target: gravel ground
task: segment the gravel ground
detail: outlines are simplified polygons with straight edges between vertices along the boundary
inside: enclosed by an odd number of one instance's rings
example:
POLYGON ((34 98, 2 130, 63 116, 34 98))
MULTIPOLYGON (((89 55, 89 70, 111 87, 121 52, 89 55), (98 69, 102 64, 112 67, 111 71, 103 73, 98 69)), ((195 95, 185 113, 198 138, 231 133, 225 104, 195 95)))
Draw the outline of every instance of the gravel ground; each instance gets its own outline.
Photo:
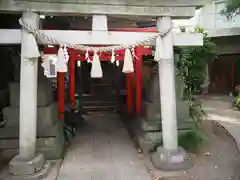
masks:
POLYGON ((165 173, 157 170, 152 167, 147 159, 149 158, 145 158, 146 166, 152 170, 148 170, 153 174, 153 180, 240 180, 240 169, 239 171, 240 163, 240 154, 238 150, 235 142, 231 136, 226 132, 226 130, 217 124, 211 121, 205 121, 203 125, 204 130, 209 139, 209 145, 201 152, 193 157, 194 164, 196 165, 187 171, 181 172, 177 172, 165 173), (157 178, 166 176, 169 178, 157 178))

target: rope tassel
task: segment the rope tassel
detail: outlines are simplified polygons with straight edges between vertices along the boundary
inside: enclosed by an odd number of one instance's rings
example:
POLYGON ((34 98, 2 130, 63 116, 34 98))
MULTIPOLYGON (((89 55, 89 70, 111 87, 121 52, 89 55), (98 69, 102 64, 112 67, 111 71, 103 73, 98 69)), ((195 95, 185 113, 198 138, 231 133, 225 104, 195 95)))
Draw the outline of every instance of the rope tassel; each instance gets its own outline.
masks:
POLYGON ((86 49, 85 58, 87 61, 87 63, 90 63, 92 61, 90 59, 88 49, 87 51, 86 49))
POLYGON ((36 39, 32 33, 28 33, 28 34, 25 40, 24 44, 31 44, 31 46, 26 47, 28 48, 23 48, 23 50, 22 55, 26 58, 27 58, 31 59, 40 57, 40 54, 36 40, 36 39))
POLYGON ((113 48, 112 50, 111 59, 111 63, 114 63, 115 61, 115 52, 113 48))
POLYGON ((156 45, 154 59, 156 61, 160 61, 160 60, 165 58, 164 43, 162 37, 159 35, 156 39, 156 45))
POLYGON ((103 76, 101 65, 101 63, 99 59, 99 57, 96 51, 95 50, 92 62, 91 73, 91 78, 102 78, 103 76))
POLYGON ((122 72, 125 73, 130 73, 134 72, 133 59, 130 49, 126 49, 125 51, 124 62, 122 72))
POLYGON ((118 59, 116 62, 116 66, 119 67, 119 64, 120 66, 118 59))
POLYGON ((62 47, 60 47, 58 51, 58 58, 55 64, 56 68, 56 71, 59 72, 67 72, 67 69, 66 56, 62 47))

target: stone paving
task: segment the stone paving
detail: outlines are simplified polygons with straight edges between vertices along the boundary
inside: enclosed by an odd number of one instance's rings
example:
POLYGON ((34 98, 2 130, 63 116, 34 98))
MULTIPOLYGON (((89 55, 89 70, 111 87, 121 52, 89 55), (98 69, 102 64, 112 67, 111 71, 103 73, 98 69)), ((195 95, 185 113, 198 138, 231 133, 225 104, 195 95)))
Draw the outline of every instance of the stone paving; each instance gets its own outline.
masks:
POLYGON ((131 180, 151 180, 150 176, 145 166, 143 161, 139 158, 139 154, 134 146, 132 141, 119 117, 115 114, 107 114, 103 115, 92 115, 86 118, 86 125, 81 129, 77 129, 76 137, 73 140, 64 159, 58 175, 58 180, 131 180))
POLYGON ((225 96, 202 96, 201 99, 202 104, 204 109, 207 114, 207 116, 206 120, 212 120, 218 123, 224 127, 227 131, 234 139, 237 145, 239 150, 240 150, 240 111, 232 107, 232 102, 233 104, 234 99, 233 97, 225 96))

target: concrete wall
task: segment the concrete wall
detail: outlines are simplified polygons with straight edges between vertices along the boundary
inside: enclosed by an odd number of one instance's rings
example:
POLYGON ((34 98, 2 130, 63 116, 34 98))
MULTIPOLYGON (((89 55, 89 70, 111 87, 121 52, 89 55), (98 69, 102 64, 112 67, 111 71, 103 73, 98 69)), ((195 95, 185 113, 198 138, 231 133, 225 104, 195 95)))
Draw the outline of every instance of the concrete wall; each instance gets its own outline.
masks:
POLYGON ((50 15, 68 15, 70 16, 82 14, 101 14, 133 16, 149 16, 153 17, 160 16, 168 16, 170 15, 175 18, 189 18, 194 16, 195 8, 200 7, 207 3, 213 0, 167 0, 169 1, 161 0, 113 0, 109 1, 103 0, 27 0, 23 1, 15 0, 5 0, 0 2, 0 12, 6 12, 11 13, 16 12, 21 13, 19 12, 30 10, 39 12, 50 15))
MULTIPOLYGON (((169 1, 163 0, 112 0, 108 1, 104 0, 26 0, 24 1, 33 2, 40 2, 59 3, 80 4, 96 4, 103 5, 101 4, 107 5, 111 4, 112 5, 122 5, 127 6, 131 5, 146 6, 155 6, 153 5, 160 6, 202 6, 202 5, 212 1, 213 0, 190 0, 192 1, 186 0, 167 0, 169 1)), ((13 2, 18 0, 7 0, 13 2)))
POLYGON ((207 30, 210 37, 214 37, 231 36, 240 35, 240 16, 232 17, 234 18, 229 20, 228 18, 220 13, 221 9, 224 9, 224 4, 220 5, 216 5, 216 3, 222 2, 218 0, 213 1, 215 2, 205 4, 200 13, 195 15, 199 17, 197 18, 195 17, 196 20, 199 26, 207 30))

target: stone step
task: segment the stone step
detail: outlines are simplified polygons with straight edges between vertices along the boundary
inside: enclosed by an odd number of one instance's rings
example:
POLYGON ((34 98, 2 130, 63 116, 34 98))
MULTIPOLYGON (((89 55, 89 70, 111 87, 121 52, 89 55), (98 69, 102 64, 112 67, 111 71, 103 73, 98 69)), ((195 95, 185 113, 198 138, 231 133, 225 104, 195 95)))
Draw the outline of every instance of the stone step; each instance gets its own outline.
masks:
POLYGON ((116 106, 116 101, 85 101, 82 103, 84 107, 86 107, 91 106, 89 107, 94 106, 116 106))
POLYGON ((110 85, 107 83, 98 83, 94 84, 91 84, 91 87, 104 87, 108 88, 112 85, 110 85))
POLYGON ((112 93, 108 93, 110 94, 104 94, 100 95, 96 94, 83 94, 82 98, 82 102, 86 102, 87 100, 87 102, 92 101, 115 101, 116 99, 116 94, 112 93))
POLYGON ((113 90, 109 88, 110 89, 102 88, 94 88, 96 89, 91 89, 90 91, 92 95, 97 95, 95 96, 99 95, 97 96, 108 95, 114 93, 114 90, 113 90))
POLYGON ((83 107, 84 109, 87 113, 90 112, 105 112, 106 110, 106 112, 110 111, 114 111, 116 108, 116 106, 112 105, 114 106, 104 106, 100 105, 102 106, 91 106, 83 107))
POLYGON ((116 95, 112 93, 107 93, 109 94, 100 94, 102 95, 96 94, 84 94, 82 98, 83 109, 84 109, 87 114, 91 113, 91 112, 95 114, 105 112, 111 112, 116 110, 117 103, 117 99, 116 95))
POLYGON ((117 111, 115 110, 111 111, 91 111, 87 112, 87 114, 88 116, 93 115, 106 115, 108 113, 114 113, 117 111))

